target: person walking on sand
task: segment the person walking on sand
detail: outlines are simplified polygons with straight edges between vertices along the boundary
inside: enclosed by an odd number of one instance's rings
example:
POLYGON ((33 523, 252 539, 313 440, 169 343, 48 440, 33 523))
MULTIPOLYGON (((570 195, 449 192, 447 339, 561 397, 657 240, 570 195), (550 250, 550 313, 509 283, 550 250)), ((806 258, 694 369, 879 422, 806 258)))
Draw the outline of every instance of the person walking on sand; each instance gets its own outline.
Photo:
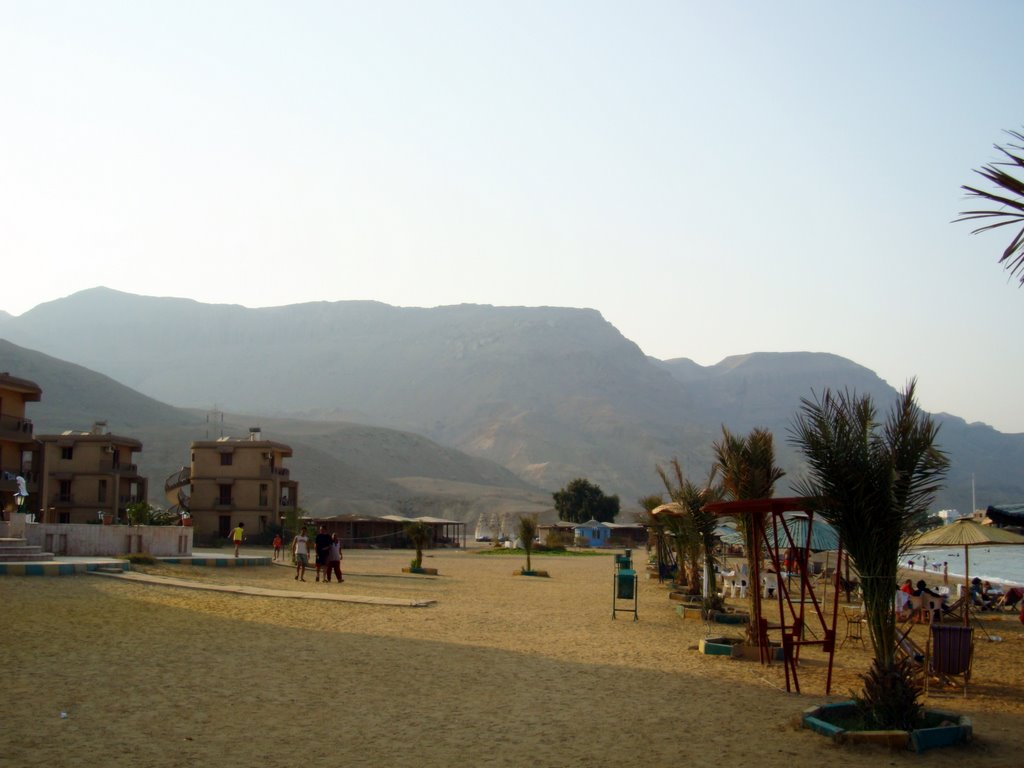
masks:
POLYGON ((319 582, 322 568, 326 571, 331 540, 331 536, 327 532, 326 525, 321 524, 314 540, 315 553, 316 557, 316 581, 319 582))
POLYGON ((244 522, 240 522, 231 532, 229 536, 234 544, 234 557, 238 558, 240 547, 244 539, 244 522))
POLYGON ((308 546, 309 540, 306 534, 306 527, 302 527, 299 534, 293 540, 292 549, 296 565, 296 574, 295 579, 305 582, 304 574, 308 561, 308 546))
POLYGON ((283 541, 280 533, 275 535, 272 544, 273 548, 273 552, 272 561, 277 561, 281 559, 281 549, 283 541))
POLYGON ((336 576, 337 582, 340 583, 344 581, 340 567, 341 559, 342 561, 341 543, 336 533, 331 535, 331 543, 328 550, 327 562, 325 566, 325 582, 330 583, 332 570, 336 576))

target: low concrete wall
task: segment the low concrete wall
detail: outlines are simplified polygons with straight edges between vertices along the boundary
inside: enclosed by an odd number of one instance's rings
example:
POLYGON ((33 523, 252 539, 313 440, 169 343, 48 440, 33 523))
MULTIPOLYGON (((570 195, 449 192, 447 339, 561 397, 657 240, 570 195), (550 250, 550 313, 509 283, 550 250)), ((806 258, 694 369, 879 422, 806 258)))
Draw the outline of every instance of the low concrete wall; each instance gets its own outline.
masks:
MULTIPOLYGON (((25 538, 28 544, 41 547, 43 551, 60 556, 96 556, 113 557, 126 554, 144 552, 158 557, 191 556, 193 548, 193 528, 181 526, 133 526, 117 525, 25 523, 23 533, 14 535, 25 538)), ((0 529, 0 536, 6 532, 0 529)))

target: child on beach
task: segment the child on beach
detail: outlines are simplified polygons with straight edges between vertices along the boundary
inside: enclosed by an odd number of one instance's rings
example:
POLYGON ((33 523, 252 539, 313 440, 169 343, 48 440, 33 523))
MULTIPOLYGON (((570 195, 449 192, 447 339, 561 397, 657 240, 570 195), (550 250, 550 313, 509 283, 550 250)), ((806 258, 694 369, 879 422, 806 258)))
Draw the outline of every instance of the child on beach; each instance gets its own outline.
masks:
POLYGON ((231 532, 230 537, 234 545, 234 557, 238 557, 241 544, 244 539, 244 522, 240 522, 231 532))

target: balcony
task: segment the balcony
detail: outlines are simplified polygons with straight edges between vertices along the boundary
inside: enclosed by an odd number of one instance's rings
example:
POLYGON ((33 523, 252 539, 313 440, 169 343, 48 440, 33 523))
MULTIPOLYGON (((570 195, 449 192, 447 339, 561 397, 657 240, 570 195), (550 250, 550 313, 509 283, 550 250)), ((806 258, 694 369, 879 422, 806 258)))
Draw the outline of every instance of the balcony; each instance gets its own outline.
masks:
POLYGON ((102 459, 100 462, 100 471, 120 474, 122 476, 138 476, 138 466, 135 464, 122 463, 115 465, 112 459, 102 459))
POLYGON ((272 468, 268 466, 261 466, 259 472, 259 479, 280 478, 288 479, 290 473, 290 469, 281 467, 272 468))
POLYGON ((56 507, 67 507, 74 506, 75 502, 73 494, 58 494, 51 498, 49 506, 56 507))
POLYGON ((218 497, 212 501, 212 509, 215 511, 232 511, 235 509, 235 505, 231 499, 223 499, 218 497))
POLYGON ((23 417, 19 417, 6 414, 0 414, 0 440, 21 443, 30 443, 33 439, 33 424, 31 420, 23 417))

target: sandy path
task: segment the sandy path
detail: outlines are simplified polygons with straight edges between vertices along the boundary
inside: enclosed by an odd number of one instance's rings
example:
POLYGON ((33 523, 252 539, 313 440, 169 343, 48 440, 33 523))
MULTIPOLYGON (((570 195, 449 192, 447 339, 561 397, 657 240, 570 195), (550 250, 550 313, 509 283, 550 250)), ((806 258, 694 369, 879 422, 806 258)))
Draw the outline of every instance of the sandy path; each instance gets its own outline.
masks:
MULTIPOLYGON (((792 726, 801 709, 823 700, 824 667, 819 653, 806 654, 801 670, 802 696, 785 693, 781 667, 700 655, 691 650, 703 634, 702 622, 680 620, 657 582, 640 582, 640 622, 610 618, 612 558, 537 558, 536 566, 551 571, 551 580, 512 576, 522 560, 439 552, 424 564, 441 569, 439 579, 400 575, 408 552, 346 552, 344 585, 296 584, 288 568, 160 569, 161 575, 189 578, 208 585, 237 584, 282 591, 321 589, 377 598, 438 601, 429 609, 300 600, 183 589, 85 576, 0 579, 0 643, 6 658, 0 766, 102 765, 107 766, 290 766, 311 762, 350 766, 731 766, 786 767, 839 759, 848 766, 918 765, 921 759, 909 753, 836 750, 828 741, 792 726)), ((1019 662, 1024 642, 1020 623, 1008 616, 992 622, 1003 642, 979 644, 969 699, 943 694, 932 700, 974 715, 977 740, 971 748, 928 753, 929 766, 1018 766, 1024 749, 1024 682, 1019 662)), ((837 656, 834 699, 854 687, 869 658, 867 652, 849 644, 837 656)))

